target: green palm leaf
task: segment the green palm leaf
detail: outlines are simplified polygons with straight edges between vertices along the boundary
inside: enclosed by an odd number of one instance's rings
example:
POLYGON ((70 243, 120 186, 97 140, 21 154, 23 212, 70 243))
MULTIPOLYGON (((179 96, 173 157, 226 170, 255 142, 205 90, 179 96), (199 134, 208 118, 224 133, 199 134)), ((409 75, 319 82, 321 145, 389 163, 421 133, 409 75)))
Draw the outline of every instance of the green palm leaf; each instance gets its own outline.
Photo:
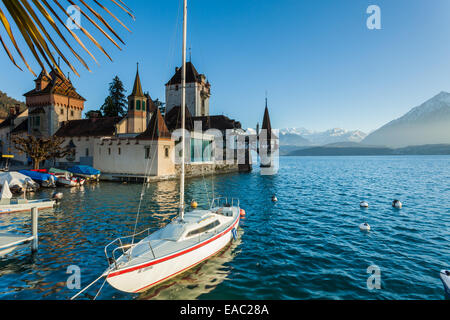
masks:
MULTIPOLYGON (((74 49, 63 32, 68 34, 69 38, 74 40, 97 64, 95 56, 91 53, 81 39, 63 22, 69 18, 95 46, 112 61, 111 57, 98 41, 92 36, 90 32, 71 17, 59 0, 0 0, 0 27, 0 42, 10 61, 18 68, 22 70, 8 46, 12 45, 24 64, 31 73, 36 74, 32 69, 21 50, 16 38, 19 33, 23 40, 37 63, 45 70, 47 65, 51 69, 55 69, 63 74, 55 56, 56 53, 74 73, 79 75, 78 71, 71 62, 71 58, 63 53, 63 49, 68 49, 71 53, 86 69, 90 71, 88 64, 81 56, 79 49, 74 49), (57 44, 50 33, 52 29, 62 44, 57 44), (10 44, 6 43, 9 38, 10 44), (47 23, 51 28, 46 27, 47 23)), ((129 28, 113 14, 111 10, 101 2, 106 2, 119 8, 135 20, 131 9, 121 0, 113 0, 105 1, 92 0, 97 7, 95 8, 84 0, 67 0, 70 5, 78 6, 81 16, 92 25, 92 30, 98 30, 108 41, 121 50, 117 40, 121 43, 125 44, 118 34, 99 11, 106 12, 105 16, 110 17, 131 33, 129 28)))

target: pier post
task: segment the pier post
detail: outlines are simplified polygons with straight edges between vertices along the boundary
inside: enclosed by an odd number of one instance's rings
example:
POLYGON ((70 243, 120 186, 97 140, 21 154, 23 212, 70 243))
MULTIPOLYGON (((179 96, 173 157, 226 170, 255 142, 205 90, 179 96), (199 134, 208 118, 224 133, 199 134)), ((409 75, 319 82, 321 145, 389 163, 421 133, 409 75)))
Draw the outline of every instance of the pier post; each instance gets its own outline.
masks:
POLYGON ((32 221, 32 234, 33 238, 32 247, 32 252, 36 252, 38 249, 38 217, 39 215, 38 208, 33 208, 31 209, 32 221))

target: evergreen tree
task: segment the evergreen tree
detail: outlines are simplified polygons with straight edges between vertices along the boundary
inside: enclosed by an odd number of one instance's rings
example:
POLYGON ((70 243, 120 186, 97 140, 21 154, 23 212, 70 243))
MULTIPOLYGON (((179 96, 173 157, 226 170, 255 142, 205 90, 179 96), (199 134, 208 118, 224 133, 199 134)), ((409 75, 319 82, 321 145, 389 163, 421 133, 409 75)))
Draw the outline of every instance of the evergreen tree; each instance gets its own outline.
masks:
POLYGON ((101 118, 103 117, 101 110, 90 110, 92 111, 88 111, 85 115, 86 119, 101 118))
POLYGON ((125 90, 122 82, 117 75, 110 84, 109 91, 109 95, 106 99, 101 109, 103 116, 108 117, 115 117, 119 116, 122 117, 126 115, 127 105, 127 100, 125 94, 125 90))

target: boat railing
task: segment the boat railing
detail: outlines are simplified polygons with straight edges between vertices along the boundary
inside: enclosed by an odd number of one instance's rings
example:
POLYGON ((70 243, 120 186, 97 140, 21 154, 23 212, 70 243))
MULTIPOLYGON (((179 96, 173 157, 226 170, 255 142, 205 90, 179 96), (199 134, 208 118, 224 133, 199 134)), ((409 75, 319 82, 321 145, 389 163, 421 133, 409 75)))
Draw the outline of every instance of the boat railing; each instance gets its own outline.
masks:
POLYGON ((220 198, 215 198, 212 200, 210 209, 224 207, 236 207, 240 208, 240 200, 237 198, 219 197, 220 198))
POLYGON ((105 255, 110 267, 113 263, 117 269, 117 262, 116 255, 119 250, 121 255, 126 256, 130 261, 132 251, 138 244, 141 245, 148 243, 150 249, 152 253, 154 258, 156 258, 150 240, 145 242, 134 243, 134 239, 145 234, 149 236, 154 228, 149 228, 138 233, 131 235, 117 238, 107 245, 105 247, 105 255), (127 243, 126 239, 131 239, 131 243, 127 243))

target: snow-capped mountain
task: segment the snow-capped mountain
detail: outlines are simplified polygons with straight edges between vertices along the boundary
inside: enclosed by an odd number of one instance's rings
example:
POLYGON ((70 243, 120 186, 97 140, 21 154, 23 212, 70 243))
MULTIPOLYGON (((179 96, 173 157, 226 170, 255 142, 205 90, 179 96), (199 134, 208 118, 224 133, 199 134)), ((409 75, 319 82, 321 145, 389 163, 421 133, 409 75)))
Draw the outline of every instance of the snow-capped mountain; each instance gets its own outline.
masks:
POLYGON ((409 112, 400 118, 392 121, 369 135, 363 141, 364 144, 378 145, 383 145, 391 147, 402 147, 418 145, 435 144, 446 144, 450 143, 450 93, 446 92, 442 92, 419 106, 414 108, 409 112))
POLYGON ((357 130, 353 131, 349 131, 344 129, 338 128, 331 129, 324 132, 319 132, 310 130, 303 128, 288 128, 280 130, 280 144, 283 145, 309 146, 312 145, 324 145, 333 143, 346 142, 360 142, 367 136, 364 132, 357 130))

